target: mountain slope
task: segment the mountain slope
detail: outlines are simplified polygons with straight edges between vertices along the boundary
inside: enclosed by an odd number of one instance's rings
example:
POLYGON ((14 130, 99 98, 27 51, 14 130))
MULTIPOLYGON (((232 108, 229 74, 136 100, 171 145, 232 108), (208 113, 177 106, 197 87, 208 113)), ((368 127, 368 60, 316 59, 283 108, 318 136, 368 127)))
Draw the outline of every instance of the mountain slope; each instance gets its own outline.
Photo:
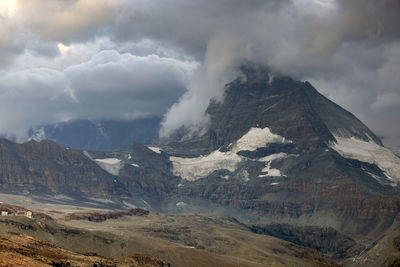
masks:
POLYGON ((115 180, 115 177, 102 170, 98 165, 89 159, 80 151, 68 149, 62 147, 53 142, 48 140, 39 142, 32 141, 22 144, 13 143, 4 139, 0 139, 0 188, 1 192, 22 194, 35 194, 39 195, 50 194, 62 194, 79 197, 83 195, 94 197, 112 198, 114 196, 128 196, 129 194, 125 188, 115 180))

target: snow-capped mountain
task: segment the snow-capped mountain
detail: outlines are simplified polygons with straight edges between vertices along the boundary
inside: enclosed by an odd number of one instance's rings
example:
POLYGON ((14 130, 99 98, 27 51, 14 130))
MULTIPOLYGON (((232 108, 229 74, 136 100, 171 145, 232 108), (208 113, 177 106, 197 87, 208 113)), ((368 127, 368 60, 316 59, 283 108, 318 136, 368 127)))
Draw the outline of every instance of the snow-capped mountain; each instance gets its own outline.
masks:
POLYGON ((182 138, 185 133, 182 129, 170 138, 161 142, 162 149, 172 155, 171 159, 174 167, 174 173, 183 177, 202 178, 217 170, 229 170, 225 177, 232 176, 240 169, 245 173, 252 172, 253 177, 271 177, 273 183, 278 184, 274 177, 300 177, 306 173, 310 180, 314 178, 323 182, 332 182, 336 176, 335 171, 350 167, 340 161, 347 159, 365 166, 356 169, 363 184, 371 178, 378 180, 381 185, 396 186, 400 179, 400 159, 382 144, 378 137, 353 115, 318 93, 314 87, 307 82, 299 82, 286 77, 276 77, 271 81, 267 69, 254 69, 247 67, 241 70, 246 76, 245 82, 239 78, 228 86, 225 101, 221 104, 211 103, 207 111, 211 118, 211 126, 203 136, 191 138, 182 138), (240 166, 245 161, 266 162, 266 166, 257 173, 240 166), (325 169, 323 173, 312 170, 318 167, 314 165, 336 166, 332 169, 325 169), (305 164, 307 168, 298 169, 301 164, 305 164), (309 158, 305 163, 304 158, 309 158))
POLYGON ((44 125, 32 127, 28 132, 29 140, 39 141, 49 139, 65 147, 84 150, 115 150, 128 147, 135 141, 145 144, 150 144, 160 128, 161 117, 150 117, 148 118, 142 118, 130 121, 120 121, 104 120, 100 121, 82 120, 75 120, 54 124, 44 125))
POLYGON ((170 212, 207 212, 213 210, 245 220, 253 220, 322 225, 357 234, 377 233, 390 224, 400 211, 399 168, 400 159, 383 146, 379 138, 354 116, 319 93, 310 83, 297 81, 285 76, 277 76, 272 80, 268 69, 245 67, 241 69, 246 78, 238 79, 227 85, 225 100, 221 103, 211 102, 206 112, 211 118, 209 130, 202 136, 185 136, 188 131, 182 128, 167 139, 156 140, 157 147, 148 147, 136 144, 127 149, 113 152, 89 152, 91 158, 106 171, 117 176, 133 195, 141 199, 147 208, 170 212), (118 164, 118 170, 112 169, 118 164))

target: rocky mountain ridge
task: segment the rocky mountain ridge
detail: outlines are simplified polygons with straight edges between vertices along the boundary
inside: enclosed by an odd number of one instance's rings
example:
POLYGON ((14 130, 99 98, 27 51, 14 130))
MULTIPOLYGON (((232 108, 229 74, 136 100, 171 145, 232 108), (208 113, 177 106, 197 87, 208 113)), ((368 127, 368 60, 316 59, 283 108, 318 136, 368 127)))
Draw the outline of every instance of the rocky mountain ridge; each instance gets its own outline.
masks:
POLYGON ((103 170, 95 163, 83 155, 81 151, 64 148, 51 141, 47 140, 39 142, 32 140, 23 144, 19 144, 11 142, 5 139, 0 139, 0 178, 1 192, 6 193, 48 195, 55 195, 60 194, 77 196, 81 195, 110 198, 114 196, 124 197, 130 195, 127 191, 121 184, 117 182, 113 176, 103 170))
POLYGON ((83 196, 100 198, 121 206, 131 205, 160 212, 201 212, 213 209, 220 213, 256 222, 276 222, 306 225, 318 225, 327 226, 356 235, 378 235, 389 227, 400 210, 398 164, 400 159, 383 147, 378 137, 354 116, 317 92, 310 83, 297 81, 285 76, 272 76, 265 68, 242 67, 246 79, 238 79, 227 85, 225 100, 221 103, 211 102, 207 110, 211 119, 209 130, 202 136, 184 137, 187 132, 183 127, 167 139, 157 140, 156 147, 146 146, 136 143, 125 149, 111 152, 91 151, 82 152, 63 148, 49 141, 14 144, 5 140, 1 140, 0 165, 2 190, 16 192, 34 192, 73 197, 83 196))

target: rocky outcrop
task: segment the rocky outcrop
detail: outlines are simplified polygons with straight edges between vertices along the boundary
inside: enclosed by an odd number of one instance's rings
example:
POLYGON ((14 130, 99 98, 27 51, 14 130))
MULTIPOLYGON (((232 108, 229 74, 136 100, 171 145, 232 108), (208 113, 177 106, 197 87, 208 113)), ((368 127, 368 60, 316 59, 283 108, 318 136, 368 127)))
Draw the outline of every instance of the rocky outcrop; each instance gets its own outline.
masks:
MULTIPOLYGON (((0 213, 2 217, 13 216, 17 215, 20 216, 27 216, 30 210, 24 207, 20 206, 12 205, 4 203, 0 203, 0 213)), ((39 218, 45 220, 53 220, 53 218, 46 214, 41 212, 35 212, 30 214, 33 216, 28 216, 34 218, 39 218)))
POLYGON ((366 248, 358 243, 351 238, 330 227, 308 226, 295 226, 287 224, 276 224, 262 225, 254 225, 249 227, 254 233, 263 234, 277 237, 296 244, 315 249, 325 254, 331 255, 336 259, 344 259, 358 254, 366 248))
POLYGON ((224 206, 232 206, 244 210, 273 221, 289 221, 293 222, 297 219, 304 223, 326 225, 340 230, 362 235, 375 231, 381 232, 391 225, 400 210, 400 199, 393 197, 379 197, 366 194, 361 187, 353 185, 333 185, 306 183, 290 183, 279 185, 271 185, 267 183, 243 184, 224 181, 218 183, 214 182, 200 181, 179 189, 179 194, 209 200, 224 206))
POLYGON ((98 212, 93 212, 73 213, 69 214, 62 219, 67 221, 72 220, 86 220, 96 222, 101 222, 105 221, 109 219, 116 219, 120 218, 124 216, 145 216, 149 214, 149 212, 145 210, 137 208, 133 208, 125 211, 120 211, 98 212))

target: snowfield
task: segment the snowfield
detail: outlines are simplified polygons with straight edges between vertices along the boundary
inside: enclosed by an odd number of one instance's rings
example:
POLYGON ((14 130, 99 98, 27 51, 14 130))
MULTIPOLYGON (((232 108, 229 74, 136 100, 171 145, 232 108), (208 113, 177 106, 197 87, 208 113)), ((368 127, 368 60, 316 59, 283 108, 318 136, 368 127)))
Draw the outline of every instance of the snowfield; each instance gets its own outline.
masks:
POLYGON ((250 151, 254 151, 258 148, 264 147, 269 143, 289 143, 293 142, 289 140, 285 140, 285 138, 276 134, 271 133, 270 129, 268 127, 262 128, 255 128, 253 127, 244 135, 238 140, 237 140, 232 149, 232 152, 237 152, 246 150, 250 151))
POLYGON ((389 180, 400 182, 400 158, 395 155, 388 149, 384 147, 378 145, 372 141, 367 142, 354 137, 346 138, 338 136, 334 136, 337 141, 336 143, 330 143, 331 148, 338 152, 342 156, 346 158, 355 159, 360 161, 369 163, 377 165, 382 171, 384 171, 389 180))
POLYGON ((121 168, 122 167, 121 160, 120 160, 116 158, 106 158, 102 159, 94 159, 95 162, 104 170, 113 175, 119 176, 119 171, 121 168))
POLYGON ((230 151, 226 152, 221 152, 217 150, 207 155, 194 158, 183 158, 170 156, 170 160, 173 164, 173 171, 174 175, 180 176, 184 179, 191 181, 193 181, 206 176, 217 170, 225 169, 231 172, 235 171, 238 164, 242 161, 242 157, 230 151))
MULTIPOLYGON (((173 164, 173 171, 174 175, 180 176, 184 179, 192 181, 205 177, 217 170, 221 170, 223 169, 232 172, 236 171, 238 164, 246 159, 246 158, 237 154, 237 152, 245 150, 254 151, 258 148, 264 147, 269 143, 278 143, 293 142, 271 132, 268 127, 264 128, 251 128, 249 131, 233 144, 228 147, 232 150, 225 152, 221 152, 217 150, 207 155, 194 158, 184 158, 171 156, 170 160, 173 164)), ((262 170, 263 174, 259 177, 270 176, 283 176, 279 170, 270 168, 271 161, 275 160, 275 159, 287 157, 288 155, 284 153, 278 153, 258 160, 266 162, 267 166, 262 170)), ((248 182, 248 172, 243 179, 248 182)), ((224 176, 223 179, 228 179, 230 176, 224 176)))

